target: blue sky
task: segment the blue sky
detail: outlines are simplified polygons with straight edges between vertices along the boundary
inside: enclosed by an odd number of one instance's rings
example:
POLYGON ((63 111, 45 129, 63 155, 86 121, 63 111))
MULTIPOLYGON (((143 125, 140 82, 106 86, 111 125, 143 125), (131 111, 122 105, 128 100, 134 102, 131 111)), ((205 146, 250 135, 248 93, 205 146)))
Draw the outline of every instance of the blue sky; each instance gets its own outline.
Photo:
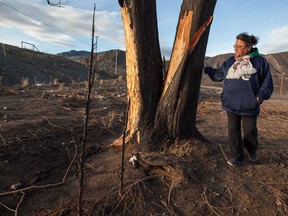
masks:
MULTIPOLYGON (((21 41, 34 44, 40 51, 53 54, 73 50, 90 50, 91 38, 91 30, 93 10, 94 3, 96 3, 96 35, 99 36, 98 41, 98 52, 113 49, 120 49, 125 50, 125 45, 121 14, 117 0, 62 0, 66 4, 64 8, 54 7, 49 6, 46 0, 0 0, 0 42, 21 47, 21 41)), ((262 54, 267 54, 288 51, 288 0, 218 0, 216 6, 214 13, 214 18, 210 32, 206 54, 208 56, 215 56, 221 54, 233 52, 233 45, 235 42, 235 37, 238 33, 247 32, 261 38, 257 46, 262 54)), ((157 0, 158 25, 161 50, 164 56, 169 57, 173 45, 180 8, 182 0, 157 0)), ((51 2, 58 3, 60 0, 50 0, 51 2)), ((26 43, 25 48, 31 48, 26 43)))

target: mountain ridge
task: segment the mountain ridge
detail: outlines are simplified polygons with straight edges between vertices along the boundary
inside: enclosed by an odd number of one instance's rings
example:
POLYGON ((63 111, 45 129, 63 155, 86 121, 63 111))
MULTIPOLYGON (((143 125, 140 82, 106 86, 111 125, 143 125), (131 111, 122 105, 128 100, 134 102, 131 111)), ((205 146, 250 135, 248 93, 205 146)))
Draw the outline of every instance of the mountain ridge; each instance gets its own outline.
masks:
MULTIPOLYGON (((1 48, 0 53, 0 86, 6 86, 17 85, 21 84, 21 79, 27 78, 31 84, 41 83, 46 84, 51 83, 55 80, 68 84, 87 80, 87 60, 90 56, 90 52, 86 51, 79 51, 73 50, 56 54, 57 55, 43 53, 27 49, 17 47, 6 44, 0 44, 1 48)), ((125 78, 126 72, 126 60, 125 51, 117 49, 97 53, 98 79, 114 79, 120 76, 125 78)), ((267 60, 270 66, 275 87, 279 89, 281 82, 284 87, 284 92, 288 92, 287 79, 288 81, 288 51, 286 52, 282 52, 263 55, 267 60)), ((220 67, 225 60, 234 53, 227 53, 214 56, 215 57, 206 57, 205 61, 205 65, 209 65, 216 68, 220 67)), ((206 76, 202 76, 202 83, 210 85, 215 85, 208 81, 206 76)))

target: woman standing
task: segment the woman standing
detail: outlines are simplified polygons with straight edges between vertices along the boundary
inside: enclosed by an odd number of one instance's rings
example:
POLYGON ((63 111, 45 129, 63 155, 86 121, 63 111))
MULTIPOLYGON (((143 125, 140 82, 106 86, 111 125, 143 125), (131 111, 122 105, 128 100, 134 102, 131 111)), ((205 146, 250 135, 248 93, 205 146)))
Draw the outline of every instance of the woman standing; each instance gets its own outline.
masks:
POLYGON ((235 55, 226 60, 218 70, 211 67, 205 67, 204 71, 213 81, 218 82, 224 80, 223 90, 221 96, 222 108, 227 112, 228 124, 228 140, 232 158, 226 162, 233 167, 244 160, 244 148, 248 151, 250 160, 253 161, 258 161, 258 156, 257 152, 258 144, 257 117, 260 112, 260 104, 265 100, 269 99, 273 92, 274 88, 269 65, 265 59, 259 54, 258 50, 255 46, 258 42, 258 38, 253 35, 249 35, 246 33, 242 33, 236 36, 236 42, 234 46, 235 55), (244 134, 242 139, 241 130, 241 122, 242 124, 244 134))

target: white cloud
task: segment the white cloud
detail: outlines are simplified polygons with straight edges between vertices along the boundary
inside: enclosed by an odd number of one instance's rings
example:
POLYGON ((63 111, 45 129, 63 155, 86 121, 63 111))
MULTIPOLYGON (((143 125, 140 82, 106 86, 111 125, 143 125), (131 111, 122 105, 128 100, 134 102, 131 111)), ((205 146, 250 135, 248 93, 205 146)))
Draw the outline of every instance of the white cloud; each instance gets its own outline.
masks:
POLYGON ((271 53, 275 53, 284 51, 288 51, 288 39, 287 41, 288 35, 288 26, 283 26, 283 27, 276 29, 272 30, 268 35, 267 41, 263 44, 261 45, 261 49, 263 53, 267 54, 271 53))
POLYGON ((122 15, 118 12, 112 12, 102 11, 100 12, 96 12, 95 23, 96 32, 95 33, 106 40, 110 41, 110 42, 119 44, 124 43, 124 34, 121 16, 122 15))
MULTIPOLYGON (((10 33, 13 29, 18 32, 22 32, 26 35, 18 35, 20 41, 23 37, 28 36, 34 40, 33 43, 41 42, 44 43, 55 44, 58 46, 68 46, 75 47, 75 44, 88 47, 90 47, 92 26, 93 4, 90 10, 79 9, 66 4, 65 8, 53 7, 49 6, 46 2, 31 0, 24 1, 20 0, 0 0, 0 8, 1 20, 0 25, 3 32, 9 28, 10 33)), ((95 24, 95 34, 100 36, 102 40, 106 40, 112 43, 118 44, 123 46, 124 40, 124 36, 120 12, 106 11, 96 11, 95 24)))

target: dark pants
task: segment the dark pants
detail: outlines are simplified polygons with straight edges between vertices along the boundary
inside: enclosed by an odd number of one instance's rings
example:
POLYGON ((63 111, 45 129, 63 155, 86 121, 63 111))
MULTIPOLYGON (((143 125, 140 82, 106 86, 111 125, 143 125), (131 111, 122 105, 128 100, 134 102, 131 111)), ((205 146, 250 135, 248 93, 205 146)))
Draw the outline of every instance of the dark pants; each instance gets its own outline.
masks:
POLYGON ((243 116, 239 115, 229 112, 227 112, 228 122, 228 141, 230 146, 231 156, 238 159, 242 160, 244 157, 244 146, 248 152, 249 153, 255 153, 257 149, 258 145, 258 141, 257 120, 257 116, 243 116), (241 122, 243 123, 242 124, 244 135, 242 140, 241 129, 241 122))

